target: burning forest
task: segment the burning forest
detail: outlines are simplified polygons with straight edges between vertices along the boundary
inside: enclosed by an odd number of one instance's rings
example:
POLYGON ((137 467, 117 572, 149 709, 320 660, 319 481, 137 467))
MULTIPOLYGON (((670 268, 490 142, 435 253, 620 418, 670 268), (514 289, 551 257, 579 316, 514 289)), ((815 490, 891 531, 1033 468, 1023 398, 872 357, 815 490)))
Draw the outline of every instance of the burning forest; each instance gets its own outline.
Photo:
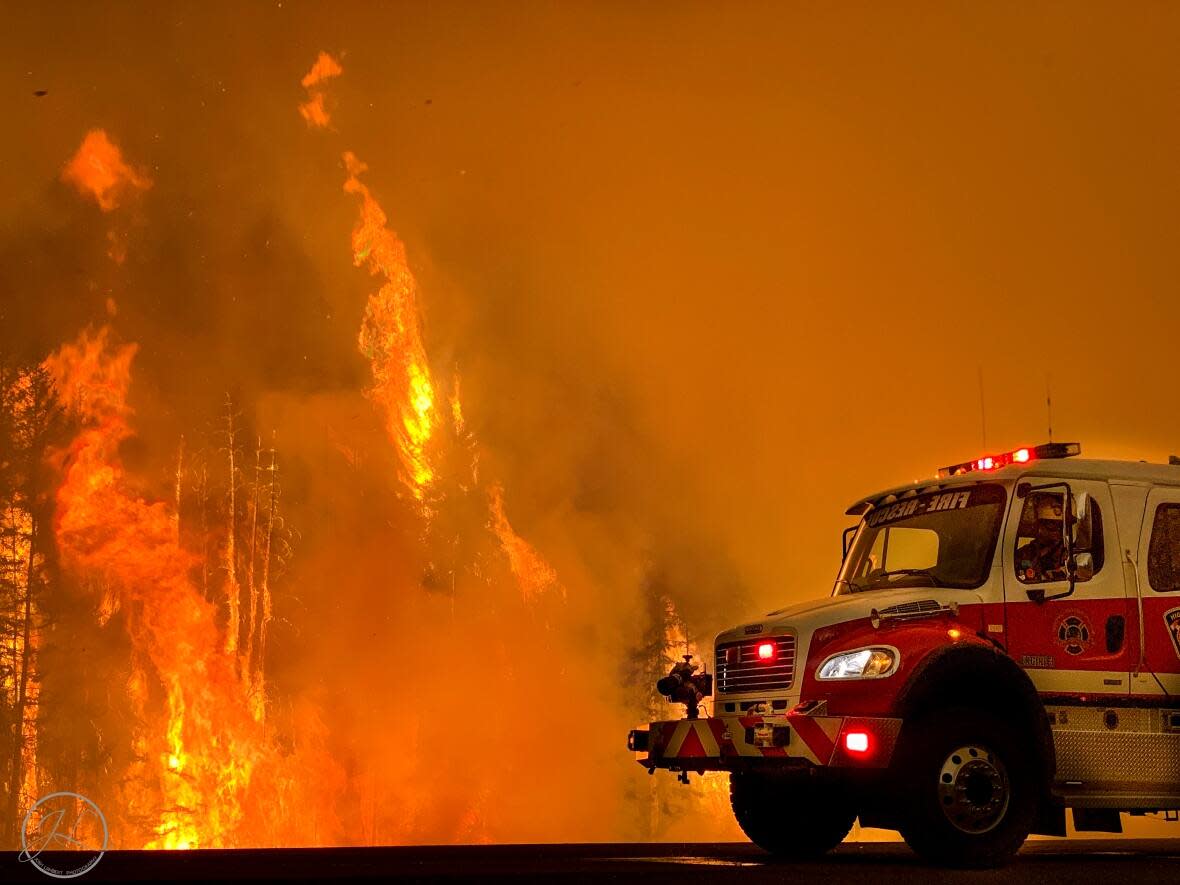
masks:
MULTIPOLYGON (((82 792, 105 810, 113 847, 163 849, 676 837, 690 811, 725 807, 725 780, 710 776, 686 792, 637 776, 616 745, 625 728, 659 714, 665 702, 650 687, 680 655, 708 646, 709 614, 696 583, 742 592, 724 559, 684 541, 672 557, 652 525, 633 524, 620 537, 603 534, 601 504, 518 512, 505 459, 483 440, 466 391, 475 388, 447 338, 433 333, 412 250, 394 231, 398 211, 383 204, 366 163, 334 117, 347 64, 321 52, 289 104, 321 169, 336 176, 332 217, 354 216, 331 245, 346 296, 334 298, 331 332, 350 322, 353 353, 340 356, 342 381, 309 385, 234 380, 211 347, 197 362, 168 294, 144 292, 153 240, 156 183, 172 173, 126 149, 119 132, 98 127, 78 134, 77 150, 61 159, 56 195, 77 220, 76 299, 59 324, 9 344, 0 356, 0 766, 4 844, 17 846, 19 821, 37 797, 58 789, 82 792), (577 735, 562 766, 553 765, 553 734, 577 735), (191 391, 182 409, 168 397, 181 388, 191 391)), ((251 336, 286 336, 281 291, 251 336)))

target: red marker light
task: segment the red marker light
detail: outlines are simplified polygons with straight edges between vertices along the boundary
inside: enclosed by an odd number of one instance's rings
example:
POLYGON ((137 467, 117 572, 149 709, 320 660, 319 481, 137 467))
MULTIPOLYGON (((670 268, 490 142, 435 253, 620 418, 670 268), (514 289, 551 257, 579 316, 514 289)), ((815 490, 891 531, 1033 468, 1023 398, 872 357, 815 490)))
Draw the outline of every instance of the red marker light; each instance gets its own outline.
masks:
POLYGON ((760 660, 765 661, 773 659, 775 655, 775 647, 773 643, 767 642, 757 645, 757 655, 760 660))
POLYGON ((868 753, 870 746, 870 738, 868 733, 863 731, 852 731, 845 734, 844 742, 846 750, 851 753, 864 754, 868 753))

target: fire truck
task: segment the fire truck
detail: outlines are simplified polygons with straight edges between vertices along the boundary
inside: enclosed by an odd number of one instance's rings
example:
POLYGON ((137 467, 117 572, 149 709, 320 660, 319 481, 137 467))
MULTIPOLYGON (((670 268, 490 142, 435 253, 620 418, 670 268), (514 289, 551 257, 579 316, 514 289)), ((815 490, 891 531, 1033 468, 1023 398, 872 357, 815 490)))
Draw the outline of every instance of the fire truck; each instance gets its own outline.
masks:
POLYGON ((1122 815, 1161 814, 1174 821, 1180 808, 1180 459, 1166 465, 1081 459, 1077 443, 1051 443, 987 456, 941 469, 935 478, 879 492, 854 502, 846 513, 860 520, 844 531, 842 562, 830 597, 772 612, 716 636, 711 672, 687 656, 657 685, 661 695, 686 705, 687 717, 631 731, 627 745, 650 772, 729 772, 732 812, 749 839, 776 856, 816 858, 841 842, 858 818, 862 826, 897 830, 918 854, 938 865, 996 867, 1010 860, 1030 833, 1065 836, 1067 808, 1077 831, 1121 832, 1122 815))

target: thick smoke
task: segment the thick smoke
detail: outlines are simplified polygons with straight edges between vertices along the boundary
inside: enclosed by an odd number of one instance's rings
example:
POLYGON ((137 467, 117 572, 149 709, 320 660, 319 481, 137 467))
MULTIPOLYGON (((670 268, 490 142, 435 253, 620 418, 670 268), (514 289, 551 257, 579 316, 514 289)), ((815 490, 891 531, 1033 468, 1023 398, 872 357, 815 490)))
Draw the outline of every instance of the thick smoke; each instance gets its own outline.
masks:
MULTIPOLYGON (((463 413, 455 342, 434 335, 439 360, 421 338, 417 303, 354 299, 349 310, 376 385, 360 383, 354 356, 316 338, 315 313, 342 297, 326 279, 294 279, 262 254, 222 255, 218 273, 185 274, 211 244, 158 235, 170 219, 147 174, 127 161, 111 134, 93 129, 60 175, 95 207, 52 236, 57 248, 75 250, 87 285, 42 305, 29 329, 43 345, 72 341, 80 325, 106 320, 115 328, 48 352, 66 407, 89 396, 107 358, 121 378, 112 426, 79 406, 77 439, 63 455, 58 528, 64 593, 79 611, 62 621, 57 637, 86 644, 93 661, 77 673, 55 648, 45 654, 54 668, 44 706, 79 704, 94 714, 73 728, 54 727, 40 776, 47 781, 67 776, 115 808, 124 847, 649 838, 672 837, 702 800, 714 818, 725 798, 720 778, 687 792, 645 779, 621 745, 627 728, 666 712, 647 685, 677 655, 705 640, 720 609, 694 602, 717 590, 732 604, 743 592, 730 567, 670 514, 626 513, 618 494, 603 495, 608 473, 637 470, 619 455, 638 442, 617 409, 595 428, 591 448, 566 465, 579 490, 514 512, 510 461, 480 442, 463 413), (276 451, 290 548, 274 590, 274 624, 263 700, 232 669, 244 614, 244 540, 238 536, 252 480, 241 465, 276 451), (415 408, 445 407, 447 438, 415 450, 415 408), (93 241, 121 244, 113 264, 95 259, 93 241), (105 355, 109 334, 134 343, 105 355), (284 807, 264 824, 255 817, 275 802, 284 807), (136 516, 105 527, 103 520, 117 510, 136 516), (450 380, 436 391, 428 380, 433 370, 450 380), (136 211, 114 213, 134 194, 136 211), (286 804, 312 804, 305 817, 286 804)), ((353 237, 358 259, 404 261, 402 243, 353 237)), ((348 225, 334 231, 343 289, 375 285, 350 272, 348 225)), ((337 179, 363 198, 363 213, 380 212, 351 157, 337 179)), ((315 128, 328 123, 318 78, 311 78, 316 111, 299 110, 315 128)), ((253 248, 284 247, 281 231, 264 219, 253 248)), ((538 444, 544 471, 563 435, 550 430, 538 444)), ((341 68, 324 55, 313 71, 336 77, 341 68)))

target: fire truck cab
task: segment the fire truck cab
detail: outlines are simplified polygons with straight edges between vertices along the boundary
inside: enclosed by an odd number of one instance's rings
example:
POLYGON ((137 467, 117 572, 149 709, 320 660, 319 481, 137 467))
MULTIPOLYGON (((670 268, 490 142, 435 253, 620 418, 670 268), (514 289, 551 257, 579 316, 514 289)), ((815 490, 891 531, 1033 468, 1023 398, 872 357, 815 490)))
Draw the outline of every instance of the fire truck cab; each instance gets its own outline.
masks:
POLYGON ((662 694, 686 703, 689 717, 630 732, 628 744, 644 767, 680 772, 728 771, 734 816, 751 840, 776 855, 813 858, 840 843, 854 823, 898 830, 911 847, 930 861, 953 866, 997 866, 1010 859, 1030 833, 1065 836, 1067 808, 1078 831, 1121 832, 1121 813, 1175 816, 1180 808, 1180 466, 1078 459, 1078 444, 1050 442, 940 469, 938 477, 869 495, 847 509, 859 522, 845 531, 843 560, 830 597, 785 608, 717 635, 710 674, 688 659, 658 684, 662 694), (716 681, 711 716, 697 713, 716 681))

